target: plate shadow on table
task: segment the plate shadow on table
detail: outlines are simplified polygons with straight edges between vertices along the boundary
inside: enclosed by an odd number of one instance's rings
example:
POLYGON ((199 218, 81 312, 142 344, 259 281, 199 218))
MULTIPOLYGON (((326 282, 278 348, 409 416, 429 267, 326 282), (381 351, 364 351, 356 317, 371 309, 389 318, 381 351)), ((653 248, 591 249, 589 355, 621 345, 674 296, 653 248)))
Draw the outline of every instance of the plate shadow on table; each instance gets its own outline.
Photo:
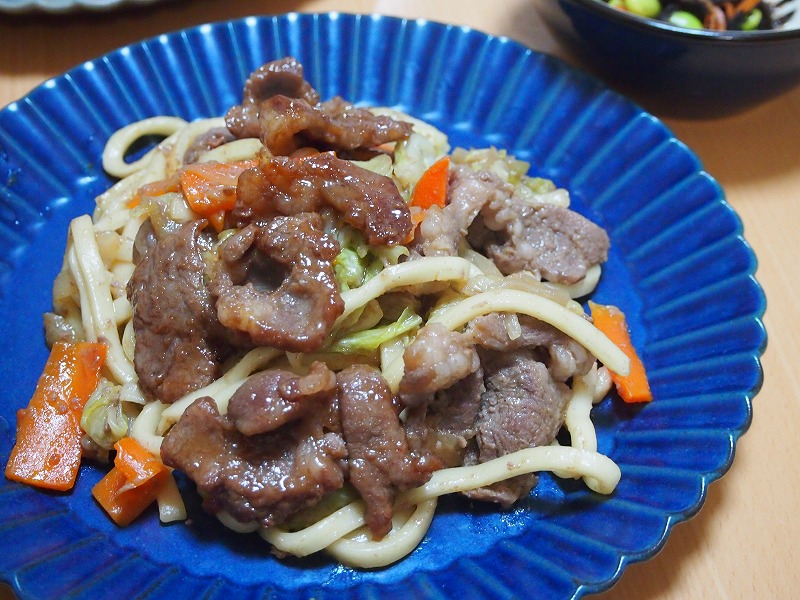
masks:
POLYGON ((780 127, 786 117, 781 115, 791 115, 790 104, 797 99, 797 93, 779 97, 745 113, 716 121, 701 122, 666 119, 667 125, 671 127, 677 137, 691 147, 702 160, 706 169, 725 187, 730 184, 756 184, 777 179, 796 170, 797 158, 800 154, 800 139, 789 135, 780 127))
POLYGON ((698 514, 686 522, 678 524, 671 532, 664 547, 655 557, 646 561, 629 565, 625 570, 620 580, 607 592, 591 597, 597 600, 626 600, 633 598, 640 600, 658 600, 662 598, 672 597, 670 590, 680 579, 682 570, 702 555, 705 540, 710 535, 713 521, 722 511, 728 495, 735 493, 734 485, 725 485, 729 481, 724 479, 711 484, 706 500, 698 514))

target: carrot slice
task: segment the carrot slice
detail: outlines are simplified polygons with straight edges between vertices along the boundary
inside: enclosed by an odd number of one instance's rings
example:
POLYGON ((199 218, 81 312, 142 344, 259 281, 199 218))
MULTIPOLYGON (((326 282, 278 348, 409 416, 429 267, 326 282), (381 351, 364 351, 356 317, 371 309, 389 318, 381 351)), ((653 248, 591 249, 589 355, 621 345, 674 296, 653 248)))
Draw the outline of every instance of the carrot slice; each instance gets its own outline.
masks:
POLYGON ((258 164, 256 160, 246 160, 233 163, 223 163, 213 162, 188 165, 183 168, 180 173, 180 188, 188 204, 198 215, 208 218, 216 229, 220 231, 224 223, 224 213, 234 207, 236 199, 236 188, 239 175, 245 170, 258 164))
POLYGON ((155 499, 169 477, 170 470, 133 438, 125 437, 114 445, 116 452, 114 467, 92 488, 92 495, 117 525, 126 526, 142 513, 155 499))
POLYGON ((419 207, 423 209, 427 209, 434 205, 444 207, 446 203, 446 196, 449 177, 449 170, 450 158, 446 156, 438 160, 425 171, 417 183, 412 193, 410 205, 419 207))
POLYGON ((92 488, 92 495, 115 523, 121 526, 125 526, 129 524, 143 512, 156 498, 161 488, 169 476, 169 472, 165 470, 160 472, 140 485, 130 488, 130 482, 120 468, 115 466, 92 488))
POLYGON ((410 216, 412 225, 411 229, 403 244, 406 245, 410 243, 414 240, 416 234, 416 230, 420 223, 424 220, 425 216, 425 211, 419 208, 420 207, 411 206, 410 216))
POLYGON ((136 207, 140 204, 143 197, 147 196, 156 197, 172 192, 177 192, 180 190, 178 177, 174 175, 165 179, 156 181, 143 185, 128 202, 126 206, 131 209, 136 207))
POLYGON ((255 158, 231 163, 210 162, 186 165, 171 177, 142 186, 127 204, 127 208, 134 208, 139 205, 144 196, 158 196, 171 192, 181 192, 192 210, 200 216, 208 219, 218 232, 224 228, 225 212, 232 209, 236 200, 236 188, 239 176, 244 170, 254 167, 259 163, 255 158))
POLYGON ((115 465, 128 480, 132 486, 139 486, 151 478, 157 476, 160 472, 169 469, 140 444, 134 437, 124 437, 115 444, 116 455, 114 461, 115 465))
POLYGON ((609 370, 613 381, 621 398, 627 403, 648 402, 652 400, 652 394, 644 365, 632 344, 624 313, 615 306, 597 304, 589 301, 590 310, 595 326, 601 331, 629 357, 631 367, 629 376, 621 376, 609 370))
POLYGON ((217 212, 210 214, 206 217, 211 224, 217 232, 221 232, 225 226, 225 219, 226 211, 222 210, 217 211, 217 212))
POLYGON ((43 488, 64 491, 73 487, 79 469, 81 456, 81 440, 80 418, 83 407, 98 383, 101 368, 105 360, 106 346, 101 343, 55 343, 34 393, 26 409, 17 412, 17 438, 4 473, 8 479, 43 488))

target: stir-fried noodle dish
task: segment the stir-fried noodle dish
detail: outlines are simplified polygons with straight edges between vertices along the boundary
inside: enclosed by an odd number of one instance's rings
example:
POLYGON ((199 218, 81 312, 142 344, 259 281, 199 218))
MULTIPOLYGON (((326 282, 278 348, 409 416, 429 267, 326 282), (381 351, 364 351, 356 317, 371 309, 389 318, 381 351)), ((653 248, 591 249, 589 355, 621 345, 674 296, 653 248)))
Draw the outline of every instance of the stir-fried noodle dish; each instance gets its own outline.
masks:
POLYGON ((173 117, 154 117, 125 126, 110 138, 103 154, 103 168, 120 181, 97 198, 94 213, 72 220, 62 269, 54 282, 54 310, 44 316, 51 357, 29 407, 20 412, 17 441, 6 470, 7 477, 58 490, 72 487, 81 458, 109 462, 109 473, 92 489, 97 502, 119 525, 126 525, 155 501, 163 522, 187 518, 174 476, 180 472, 195 484, 204 509, 234 530, 261 534, 275 554, 303 556, 323 550, 348 566, 379 567, 403 558, 423 539, 441 495, 456 493, 505 508, 531 493, 541 470, 579 480, 599 495, 612 493, 621 475, 617 465, 598 451, 590 410, 616 384, 625 401, 647 401, 647 392, 628 389, 637 358, 624 339, 599 323, 623 317, 614 307, 594 305, 588 314, 580 303, 595 289, 610 247, 606 231, 569 207, 569 192, 528 173, 528 165, 498 148, 450 148, 447 136, 429 124, 388 108, 358 107, 339 97, 322 102, 295 59, 286 58, 263 65, 245 83, 242 102, 222 117, 189 122, 173 117), (66 423, 54 442, 41 433, 41 421, 66 423), (156 136, 163 141, 133 161, 136 146, 156 136), (53 409, 60 394, 68 394, 70 407, 53 409))

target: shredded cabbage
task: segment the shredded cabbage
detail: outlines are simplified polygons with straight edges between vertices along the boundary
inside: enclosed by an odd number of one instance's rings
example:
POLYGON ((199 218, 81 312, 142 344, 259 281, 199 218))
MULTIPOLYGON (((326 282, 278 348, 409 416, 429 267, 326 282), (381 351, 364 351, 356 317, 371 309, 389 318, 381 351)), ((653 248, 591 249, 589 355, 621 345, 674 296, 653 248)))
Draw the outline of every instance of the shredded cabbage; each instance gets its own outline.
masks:
POLYGON ((393 165, 391 157, 387 154, 380 154, 366 161, 350 161, 352 162, 360 167, 375 173, 389 177, 391 177, 393 165))
POLYGON ((84 432, 99 446, 107 450, 111 449, 115 443, 128 434, 131 421, 124 412, 119 398, 119 394, 122 386, 116 385, 102 378, 97 387, 86 403, 83 410, 80 425, 84 432))
POLYGON ((334 274, 341 290, 342 291, 359 287, 363 284, 366 271, 365 267, 362 263, 362 258, 353 250, 349 248, 344 248, 336 257, 333 262, 334 274))
POLYGON ((456 148, 452 154, 451 159, 454 163, 468 165, 477 170, 488 170, 494 173, 503 180, 514 186, 514 197, 531 204, 553 204, 565 207, 569 207, 569 196, 567 191, 556 187, 552 181, 539 177, 531 177, 527 175, 530 166, 527 162, 520 160, 509 154, 505 149, 489 148, 467 150, 462 148, 456 148))
POLYGON ((394 178, 402 195, 408 199, 414 186, 419 180, 424 172, 437 160, 447 154, 450 148, 447 135, 430 124, 393 109, 381 107, 369 109, 375 114, 389 116, 397 120, 411 123, 413 127, 412 134, 407 138, 398 142, 395 147, 394 154, 394 178))
POLYGON ((380 345, 420 326, 422 322, 422 318, 410 308, 406 308, 397 320, 390 324, 350 334, 337 340, 328 350, 341 353, 357 353, 377 350, 380 345))
POLYGON ((341 292, 357 288, 379 273, 387 266, 398 264, 401 257, 410 254, 406 246, 372 246, 367 243, 363 235, 358 231, 348 226, 344 226, 337 232, 333 232, 340 244, 341 250, 333 262, 334 273, 341 292))

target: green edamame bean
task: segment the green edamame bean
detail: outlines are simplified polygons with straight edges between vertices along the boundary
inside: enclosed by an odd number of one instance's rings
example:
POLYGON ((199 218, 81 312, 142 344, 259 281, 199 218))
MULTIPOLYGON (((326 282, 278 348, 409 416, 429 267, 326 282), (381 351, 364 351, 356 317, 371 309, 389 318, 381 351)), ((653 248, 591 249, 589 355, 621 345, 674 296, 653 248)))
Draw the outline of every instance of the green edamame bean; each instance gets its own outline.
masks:
POLYGON ((626 0, 625 4, 628 10, 633 13, 644 17, 653 18, 659 15, 662 9, 660 0, 626 0))
POLYGON ((742 31, 750 31, 754 30, 758 28, 762 20, 763 15, 761 9, 755 8, 747 15, 741 27, 742 31))
POLYGON ((668 20, 669 23, 678 27, 693 29, 703 29, 703 23, 693 14, 687 11, 676 11, 671 14, 668 20))

